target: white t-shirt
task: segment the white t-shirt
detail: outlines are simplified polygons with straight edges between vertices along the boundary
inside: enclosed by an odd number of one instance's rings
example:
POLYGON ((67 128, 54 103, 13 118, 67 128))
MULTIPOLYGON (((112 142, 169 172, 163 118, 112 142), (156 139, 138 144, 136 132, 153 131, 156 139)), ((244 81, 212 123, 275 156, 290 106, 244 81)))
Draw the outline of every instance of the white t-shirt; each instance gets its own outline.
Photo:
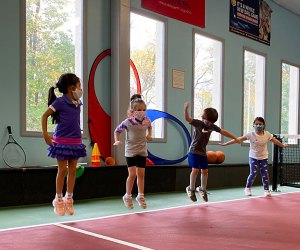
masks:
POLYGON ((273 136, 270 132, 266 131, 265 130, 263 135, 259 135, 254 132, 251 132, 246 134, 246 138, 250 141, 250 146, 249 157, 259 160, 267 159, 268 157, 268 151, 267 144, 273 137, 273 136))
POLYGON ((147 150, 146 133, 149 128, 151 128, 151 122, 149 118, 145 117, 142 122, 137 121, 134 117, 130 117, 125 120, 119 125, 117 127, 114 132, 121 133, 125 130, 126 130, 125 152, 125 157, 133 157, 138 155, 146 157, 148 154, 147 155, 147 150))

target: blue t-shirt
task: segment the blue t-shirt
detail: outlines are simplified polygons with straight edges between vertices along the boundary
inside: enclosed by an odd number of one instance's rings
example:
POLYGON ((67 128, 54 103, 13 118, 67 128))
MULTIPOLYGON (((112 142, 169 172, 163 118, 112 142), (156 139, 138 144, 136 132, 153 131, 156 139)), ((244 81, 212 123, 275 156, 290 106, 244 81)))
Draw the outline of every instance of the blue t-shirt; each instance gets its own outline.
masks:
POLYGON ((78 105, 75 105, 66 95, 62 95, 64 96, 58 98, 51 104, 49 108, 51 108, 53 111, 58 113, 59 119, 53 136, 55 137, 64 138, 81 138, 80 117, 80 107, 82 104, 79 100, 78 105))

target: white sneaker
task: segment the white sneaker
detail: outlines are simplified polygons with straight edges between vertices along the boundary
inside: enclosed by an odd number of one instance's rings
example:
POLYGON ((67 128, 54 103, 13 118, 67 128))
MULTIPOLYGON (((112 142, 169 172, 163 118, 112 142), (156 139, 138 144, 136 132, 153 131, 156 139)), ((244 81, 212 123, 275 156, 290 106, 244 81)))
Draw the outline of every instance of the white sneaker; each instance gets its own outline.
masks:
POLYGON ((196 190, 204 201, 207 202, 208 202, 208 198, 207 191, 202 189, 200 186, 196 188, 196 190))
POLYGON ((147 207, 146 201, 144 197, 145 196, 139 196, 139 194, 136 198, 136 200, 141 208, 146 209, 147 207))
POLYGON ((251 188, 245 188, 244 191, 245 195, 250 196, 252 196, 252 192, 251 188))
POLYGON ((133 208, 132 197, 131 196, 127 196, 127 194, 126 194, 122 197, 125 205, 128 209, 133 209, 134 207, 133 208))
POLYGON ((190 186, 187 186, 186 188, 186 192, 189 198, 194 202, 198 201, 197 200, 197 198, 195 194, 195 189, 193 192, 190 188, 190 186))
POLYGON ((271 197, 271 194, 269 190, 264 190, 264 193, 265 197, 271 197))

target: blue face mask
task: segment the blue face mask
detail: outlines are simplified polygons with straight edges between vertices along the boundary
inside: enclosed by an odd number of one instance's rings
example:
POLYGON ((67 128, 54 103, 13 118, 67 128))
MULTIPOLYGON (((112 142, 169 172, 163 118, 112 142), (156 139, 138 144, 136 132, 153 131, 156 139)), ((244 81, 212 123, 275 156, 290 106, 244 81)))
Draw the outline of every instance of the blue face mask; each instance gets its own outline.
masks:
POLYGON ((254 125, 254 129, 259 132, 264 130, 264 125, 254 125))

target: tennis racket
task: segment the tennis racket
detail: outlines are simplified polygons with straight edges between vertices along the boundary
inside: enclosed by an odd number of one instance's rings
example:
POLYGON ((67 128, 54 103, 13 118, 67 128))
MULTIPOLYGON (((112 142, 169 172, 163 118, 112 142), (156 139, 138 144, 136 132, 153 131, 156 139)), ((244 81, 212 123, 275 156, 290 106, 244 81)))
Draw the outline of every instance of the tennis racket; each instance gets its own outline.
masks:
POLYGON ((8 167, 15 168, 23 167, 25 165, 26 159, 26 155, 24 150, 20 145, 20 144, 16 142, 16 141, 13 137, 11 129, 11 126, 7 126, 8 133, 9 135, 8 140, 6 144, 3 149, 2 154, 3 159, 5 163, 8 167))

